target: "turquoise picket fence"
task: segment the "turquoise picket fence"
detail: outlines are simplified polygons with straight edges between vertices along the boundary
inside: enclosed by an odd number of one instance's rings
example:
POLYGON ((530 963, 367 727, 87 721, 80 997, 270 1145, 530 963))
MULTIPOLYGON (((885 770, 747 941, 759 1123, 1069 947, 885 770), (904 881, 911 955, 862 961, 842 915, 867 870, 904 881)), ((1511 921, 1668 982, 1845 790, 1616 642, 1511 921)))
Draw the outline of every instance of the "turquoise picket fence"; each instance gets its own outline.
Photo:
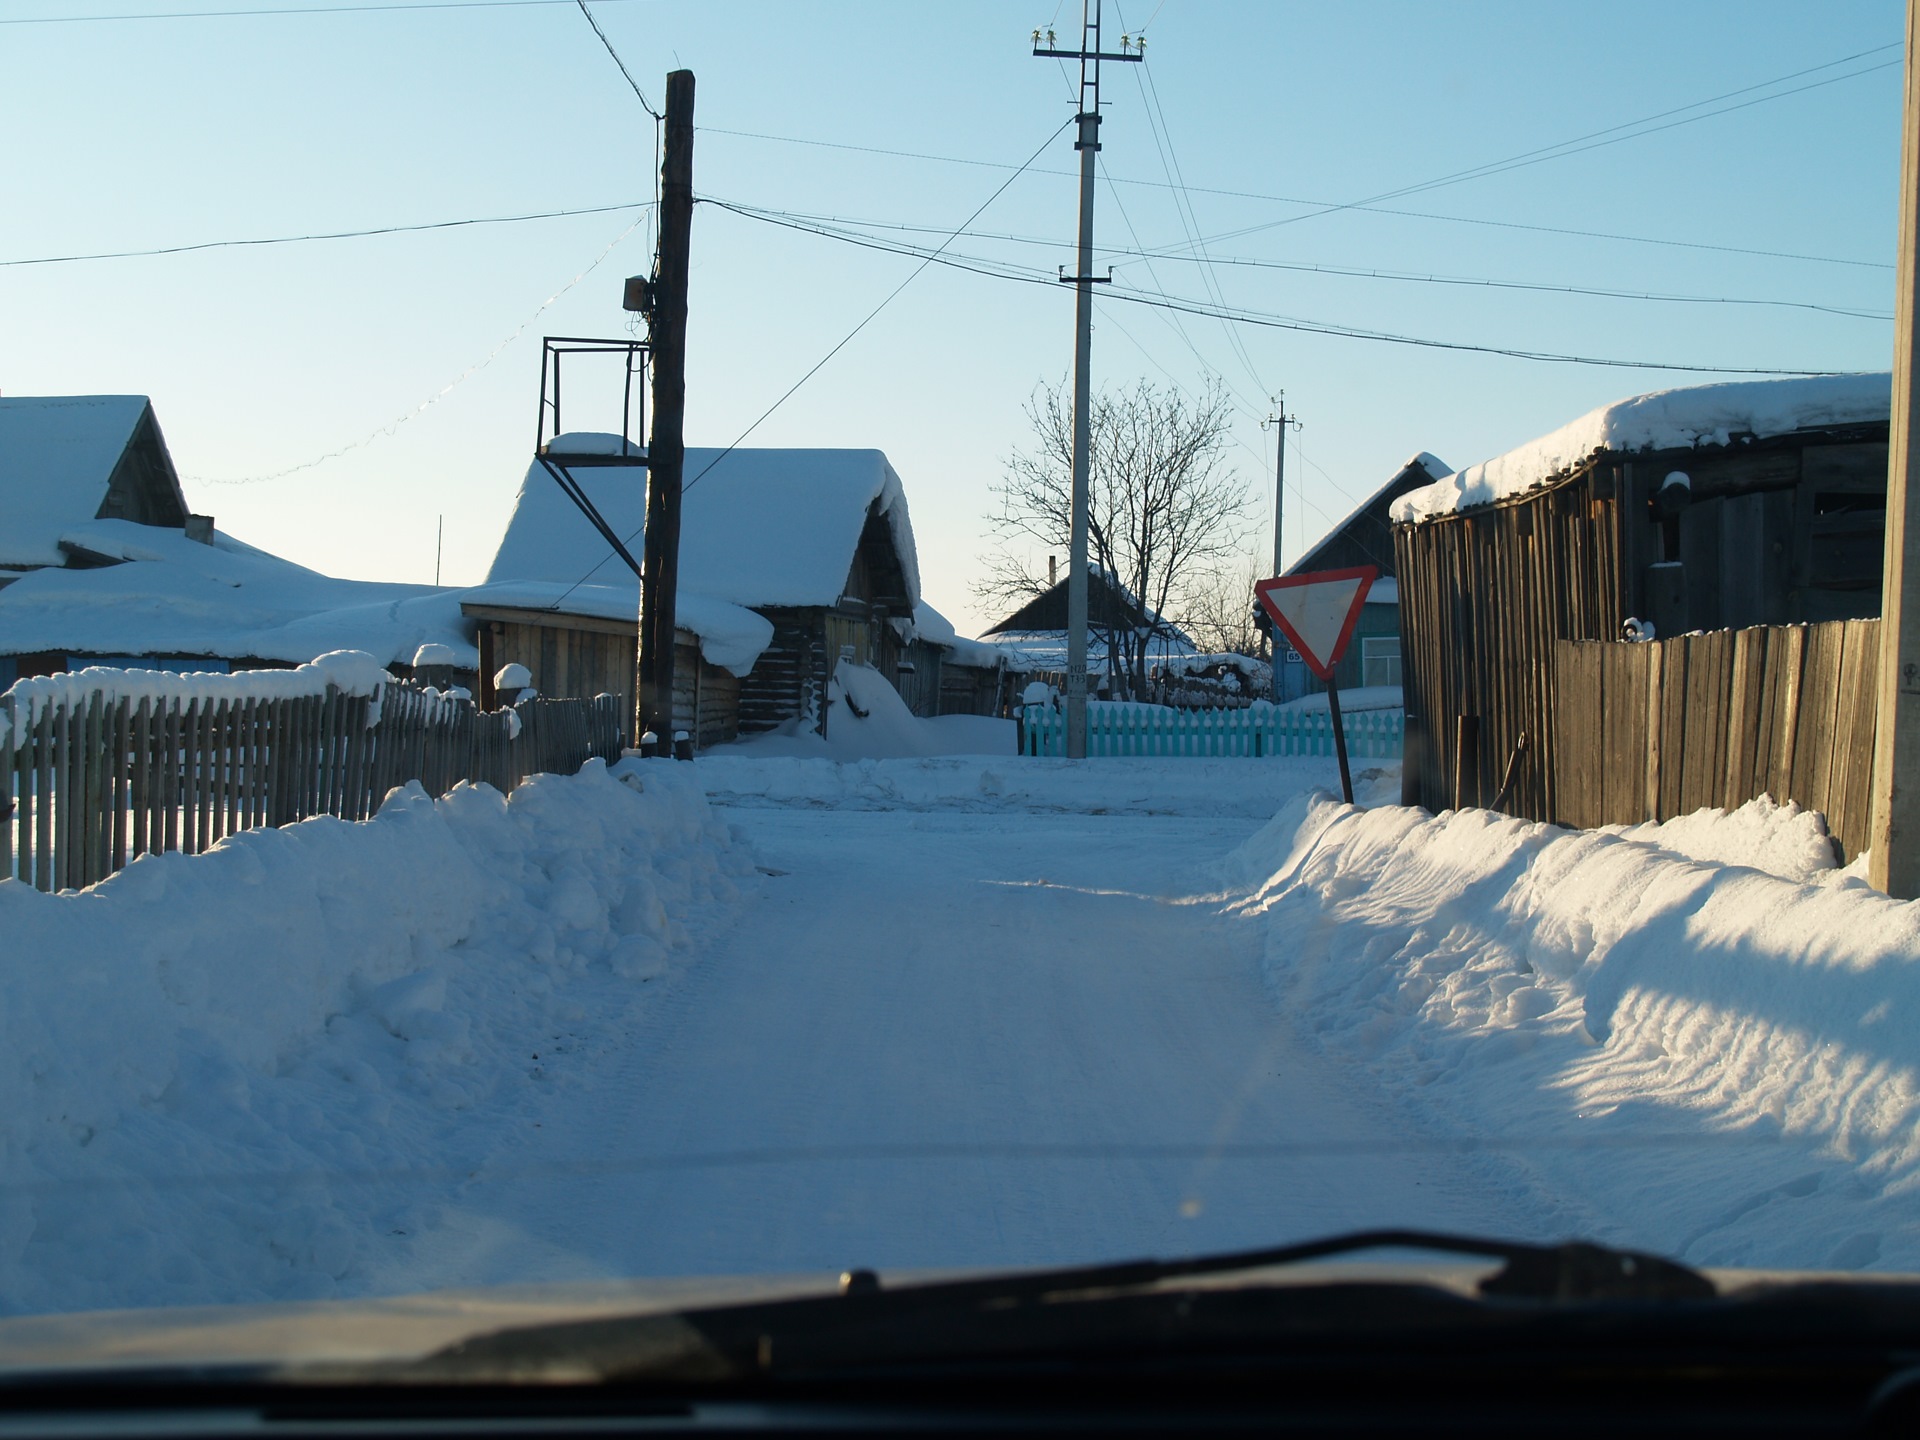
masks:
MULTIPOLYGON (((1088 702, 1088 753, 1090 757, 1170 756, 1205 757, 1331 756, 1335 754, 1331 717, 1326 711, 1283 710, 1260 701, 1244 709, 1187 710, 1132 702, 1088 702)), ((1348 751, 1351 758, 1400 759, 1404 733, 1404 713, 1398 709, 1355 712, 1342 716, 1348 751)), ((1028 707, 1021 728, 1021 750, 1024 755, 1056 757, 1065 755, 1065 716, 1061 707, 1028 707)))

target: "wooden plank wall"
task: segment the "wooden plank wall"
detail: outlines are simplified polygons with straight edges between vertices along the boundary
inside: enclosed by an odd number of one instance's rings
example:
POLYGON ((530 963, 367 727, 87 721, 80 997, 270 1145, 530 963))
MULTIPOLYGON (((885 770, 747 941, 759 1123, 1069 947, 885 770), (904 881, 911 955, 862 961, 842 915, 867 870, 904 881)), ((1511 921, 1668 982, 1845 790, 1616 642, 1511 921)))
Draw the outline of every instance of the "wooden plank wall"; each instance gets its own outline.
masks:
POLYGON ((1700 633, 1641 644, 1561 641, 1555 647, 1556 697, 1560 720, 1553 758, 1559 822, 1580 827, 1668 819, 1706 807, 1733 808, 1764 793, 1821 812, 1849 860, 1868 843, 1879 620, 1851 620, 1700 633))
POLYGON ((1395 528, 1396 566, 1400 589, 1403 679, 1410 728, 1420 737, 1414 802, 1436 810, 1455 805, 1457 716, 1477 716, 1477 740, 1464 768, 1471 793, 1456 798, 1468 805, 1491 803, 1523 731, 1528 736, 1504 810, 1536 819, 1555 819, 1555 645, 1561 638, 1617 638, 1624 618, 1619 491, 1629 478, 1616 467, 1597 470, 1553 490, 1444 521, 1395 528))
POLYGON ((472 704, 388 684, 370 725, 372 698, 336 691, 294 698, 120 697, 90 693, 73 700, 32 703, 12 693, 0 699, 0 873, 47 891, 89 886, 149 851, 203 852, 238 830, 289 824, 319 814, 360 821, 375 813, 390 791, 415 780, 436 796, 469 779, 508 791, 536 772, 574 773, 590 756, 618 759, 628 721, 624 702, 607 694, 588 700, 533 700, 509 711, 479 712, 472 704))

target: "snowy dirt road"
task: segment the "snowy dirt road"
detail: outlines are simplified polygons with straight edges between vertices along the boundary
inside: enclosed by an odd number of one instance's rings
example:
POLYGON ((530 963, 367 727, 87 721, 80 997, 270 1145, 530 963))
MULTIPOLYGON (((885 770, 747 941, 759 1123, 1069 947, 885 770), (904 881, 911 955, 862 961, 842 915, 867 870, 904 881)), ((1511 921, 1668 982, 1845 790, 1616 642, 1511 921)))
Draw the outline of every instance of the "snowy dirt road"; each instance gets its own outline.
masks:
POLYGON ((1261 976, 1262 931, 1232 914, 1220 859, 1258 826, 1250 819, 754 808, 722 812, 751 838, 763 868, 738 924, 674 975, 638 1030, 595 1061, 601 1072, 518 1119, 381 1290, 599 1276, 1045 1263, 1271 1243, 1371 1224, 1417 1224, 1511 1234, 1547 1234, 1555 1224, 1472 1158, 1408 1146, 1413 1128, 1371 1084, 1298 1043, 1261 976))

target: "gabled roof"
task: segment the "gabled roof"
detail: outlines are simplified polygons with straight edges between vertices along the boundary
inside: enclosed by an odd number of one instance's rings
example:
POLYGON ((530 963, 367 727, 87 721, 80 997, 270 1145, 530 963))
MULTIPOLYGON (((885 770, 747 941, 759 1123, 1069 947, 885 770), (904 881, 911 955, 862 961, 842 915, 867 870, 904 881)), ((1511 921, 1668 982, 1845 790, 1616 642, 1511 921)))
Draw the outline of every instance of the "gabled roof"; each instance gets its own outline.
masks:
MULTIPOLYGON (((918 603, 920 590, 911 524, 901 481, 881 451, 868 449, 687 449, 685 457, 679 564, 679 593, 703 595, 739 606, 831 606, 840 599, 871 512, 889 527, 909 599, 918 603)), ((550 581, 571 585, 593 569, 592 580, 612 584, 622 563, 536 460, 526 473, 509 523, 487 577, 489 582, 550 581)), ((629 547, 637 552, 645 514, 646 470, 605 465, 571 472, 618 534, 633 537, 629 547)), ((582 435, 557 438, 550 449, 587 451, 618 438, 582 435)))
MULTIPOLYGON (((1178 628, 1144 605, 1096 565, 1089 569, 1088 600, 1088 624, 1094 629, 1153 627, 1157 632, 1186 639, 1178 628)), ((1029 635, 1047 632, 1065 632, 1068 625, 1068 579, 1061 579, 985 632, 984 638, 1007 634, 1029 635)))
POLYGON ((146 396, 0 397, 0 566, 58 566, 66 562, 58 542, 63 532, 98 518, 113 518, 109 505, 117 472, 136 509, 147 511, 120 517, 176 527, 185 524, 188 509, 146 396))
POLYGON ((1294 574, 1373 563, 1385 577, 1393 574, 1394 558, 1389 508, 1401 496, 1428 486, 1452 472, 1445 462, 1428 452, 1421 452, 1408 459, 1389 481, 1338 523, 1284 572, 1294 574))
POLYGON ((1630 453, 1728 445, 1740 437, 1764 438, 1808 430, 1886 422, 1891 414, 1891 375, 1879 373, 1733 382, 1651 392, 1604 405, 1533 441, 1410 493, 1392 505, 1391 518, 1395 524, 1417 523, 1505 499, 1568 477, 1600 453, 1630 453))

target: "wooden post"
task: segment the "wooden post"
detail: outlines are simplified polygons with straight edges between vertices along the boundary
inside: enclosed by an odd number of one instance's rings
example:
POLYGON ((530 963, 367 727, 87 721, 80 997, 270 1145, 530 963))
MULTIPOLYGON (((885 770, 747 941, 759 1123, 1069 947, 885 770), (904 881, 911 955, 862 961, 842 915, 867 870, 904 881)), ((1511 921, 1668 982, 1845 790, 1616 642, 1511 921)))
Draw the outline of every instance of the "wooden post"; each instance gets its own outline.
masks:
POLYGON ((1456 735, 1454 760, 1453 803, 1456 810, 1477 806, 1479 797, 1479 715, 1462 714, 1456 717, 1456 735))
POLYGON ((1873 786, 1870 876, 1873 885, 1900 899, 1920 896, 1920 478, 1913 430, 1920 373, 1920 330, 1915 321, 1917 252, 1920 248, 1920 75, 1916 75, 1914 45, 1920 34, 1920 0, 1908 0, 1894 345, 1881 630, 1873 786))
POLYGON ((667 739, 672 736, 678 553, 684 462, 685 365, 692 206, 695 77, 691 71, 670 72, 666 91, 656 287, 657 309, 650 324, 653 412, 648 452, 648 490, 642 568, 639 675, 639 725, 667 739))

